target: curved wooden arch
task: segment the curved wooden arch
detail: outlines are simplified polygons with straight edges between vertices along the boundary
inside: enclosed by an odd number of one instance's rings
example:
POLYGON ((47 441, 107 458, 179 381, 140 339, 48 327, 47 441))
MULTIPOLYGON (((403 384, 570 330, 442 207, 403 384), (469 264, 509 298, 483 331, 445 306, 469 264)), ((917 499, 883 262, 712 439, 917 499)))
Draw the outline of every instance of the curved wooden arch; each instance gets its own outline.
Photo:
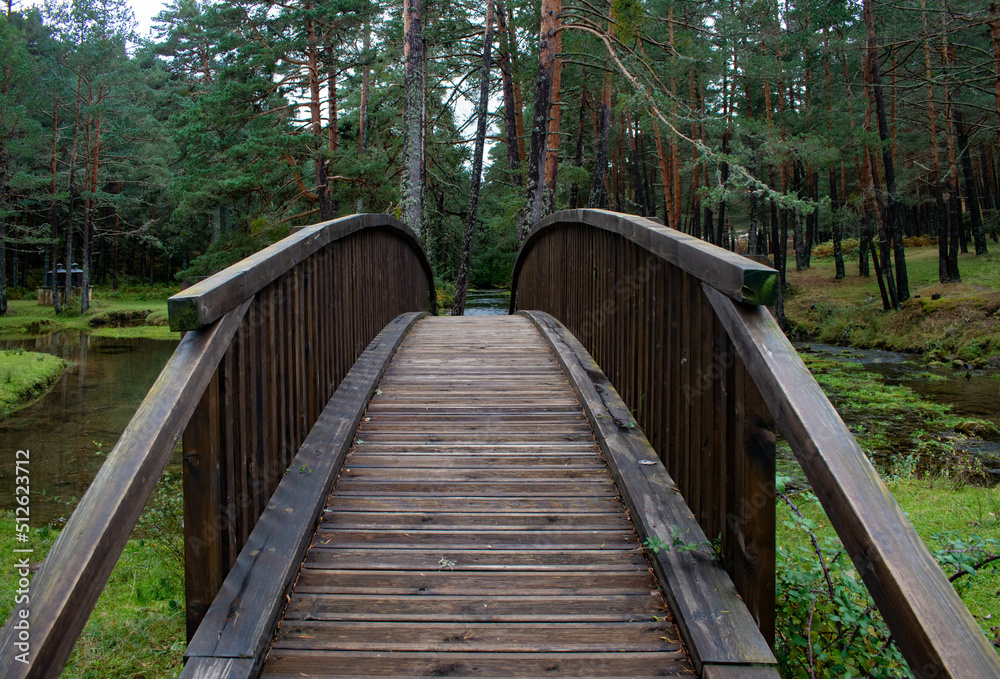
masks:
POLYGON ((778 290, 775 271, 643 218, 594 210, 558 212, 535 225, 519 252, 512 285, 511 310, 541 310, 561 321, 596 359, 651 442, 708 537, 721 536, 723 563, 766 637, 771 632, 774 612, 774 535, 775 427, 779 425, 915 675, 941 677, 1000 677, 1000 660, 840 417, 765 308, 778 290))
POLYGON ((616 234, 634 243, 650 253, 695 276, 736 301, 760 305, 771 305, 776 301, 778 278, 775 270, 724 249, 642 217, 595 209, 576 209, 556 212, 542 220, 532 228, 519 250, 512 277, 511 310, 514 309, 519 273, 527 256, 553 226, 588 226, 616 234))
POLYGON ((168 300, 170 326, 173 331, 195 330, 215 321, 233 308, 251 297, 289 270, 332 243, 367 229, 379 229, 386 230, 410 246, 424 272, 430 292, 429 305, 433 299, 434 284, 432 270, 418 238, 412 230, 400 221, 386 214, 356 214, 304 227, 276 243, 181 292, 168 300))

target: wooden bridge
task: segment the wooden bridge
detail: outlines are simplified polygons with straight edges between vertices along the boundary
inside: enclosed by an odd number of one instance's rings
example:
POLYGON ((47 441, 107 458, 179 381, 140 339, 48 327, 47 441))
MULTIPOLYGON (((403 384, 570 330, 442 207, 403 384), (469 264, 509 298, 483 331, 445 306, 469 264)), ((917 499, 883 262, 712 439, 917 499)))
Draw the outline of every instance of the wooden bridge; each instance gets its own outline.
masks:
POLYGON ((170 299, 171 325, 187 333, 31 583, 30 602, 16 608, 3 631, 0 665, 4 677, 57 677, 179 438, 183 435, 188 646, 183 677, 418 676, 511 677, 703 676, 710 679, 774 677, 774 463, 776 426, 781 427, 916 677, 1000 677, 999 658, 767 311, 777 284, 773 270, 644 219, 599 210, 557 212, 534 227, 516 260, 510 317, 435 318, 432 274, 414 233, 385 215, 357 215, 311 226, 170 299), (648 537, 669 545, 655 553, 639 546, 648 537), (29 665, 15 660, 28 643, 29 665))

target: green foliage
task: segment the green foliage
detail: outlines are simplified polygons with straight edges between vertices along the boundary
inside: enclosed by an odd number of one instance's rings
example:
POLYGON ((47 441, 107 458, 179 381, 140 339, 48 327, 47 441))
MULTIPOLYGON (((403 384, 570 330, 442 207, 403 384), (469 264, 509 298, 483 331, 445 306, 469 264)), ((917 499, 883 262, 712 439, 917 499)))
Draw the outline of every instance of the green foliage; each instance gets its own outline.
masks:
MULTIPOLYGON (((863 676, 892 678, 911 675, 885 624, 839 539, 831 532, 828 521, 811 493, 796 495, 795 504, 787 499, 779 504, 778 513, 783 530, 779 532, 777 557, 776 652, 783 676, 805 676, 828 677, 863 676)), ((996 538, 958 530, 938 531, 926 524, 923 516, 913 516, 915 525, 924 537, 931 552, 947 575, 954 577, 957 590, 967 600, 980 591, 992 592, 1000 581, 996 571, 1000 558, 1000 544, 996 538)), ((966 523, 957 509, 953 491, 943 490, 931 494, 928 511, 935 515, 952 513, 952 523, 995 533, 997 526, 995 512, 984 525, 981 521, 966 523)), ((912 488, 926 494, 927 485, 893 485, 903 504, 916 507, 908 495, 912 488)), ((987 630, 996 611, 994 598, 992 610, 982 621, 987 630)))
POLYGON ((212 275, 268 246, 287 234, 287 229, 275 228, 262 228, 254 232, 231 232, 209 247, 206 252, 193 260, 190 266, 176 274, 177 279, 181 280, 212 275))

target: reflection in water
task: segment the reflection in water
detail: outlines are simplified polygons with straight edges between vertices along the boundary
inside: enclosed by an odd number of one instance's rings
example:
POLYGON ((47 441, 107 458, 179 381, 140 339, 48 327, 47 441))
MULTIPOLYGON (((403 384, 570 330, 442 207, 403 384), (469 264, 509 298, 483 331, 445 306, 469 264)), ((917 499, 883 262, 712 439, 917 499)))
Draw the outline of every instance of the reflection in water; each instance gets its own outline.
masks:
MULTIPOLYGON (((507 315, 510 296, 510 290, 496 289, 498 290, 471 290, 467 291, 465 315, 470 316, 499 315, 507 315)), ((450 309, 441 309, 442 315, 450 315, 450 309)))
POLYGON ((70 513, 73 498, 81 497, 177 345, 176 341, 98 338, 81 333, 58 333, 28 340, 0 342, 0 349, 19 347, 29 350, 54 354, 72 362, 73 366, 44 398, 0 421, 0 508, 12 508, 14 497, 14 456, 18 449, 30 449, 31 525, 36 527, 70 513))

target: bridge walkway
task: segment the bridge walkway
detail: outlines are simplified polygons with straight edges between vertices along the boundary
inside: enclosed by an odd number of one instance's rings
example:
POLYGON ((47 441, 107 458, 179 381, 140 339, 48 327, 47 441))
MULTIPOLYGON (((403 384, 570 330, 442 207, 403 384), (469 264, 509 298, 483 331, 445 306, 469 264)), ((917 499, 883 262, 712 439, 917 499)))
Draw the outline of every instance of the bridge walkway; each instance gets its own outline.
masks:
POLYGON ((340 676, 664 676, 695 674, 580 404, 549 345, 526 317, 503 317, 427 317, 415 326, 397 351, 363 419, 310 546, 263 669, 263 677, 340 676))

